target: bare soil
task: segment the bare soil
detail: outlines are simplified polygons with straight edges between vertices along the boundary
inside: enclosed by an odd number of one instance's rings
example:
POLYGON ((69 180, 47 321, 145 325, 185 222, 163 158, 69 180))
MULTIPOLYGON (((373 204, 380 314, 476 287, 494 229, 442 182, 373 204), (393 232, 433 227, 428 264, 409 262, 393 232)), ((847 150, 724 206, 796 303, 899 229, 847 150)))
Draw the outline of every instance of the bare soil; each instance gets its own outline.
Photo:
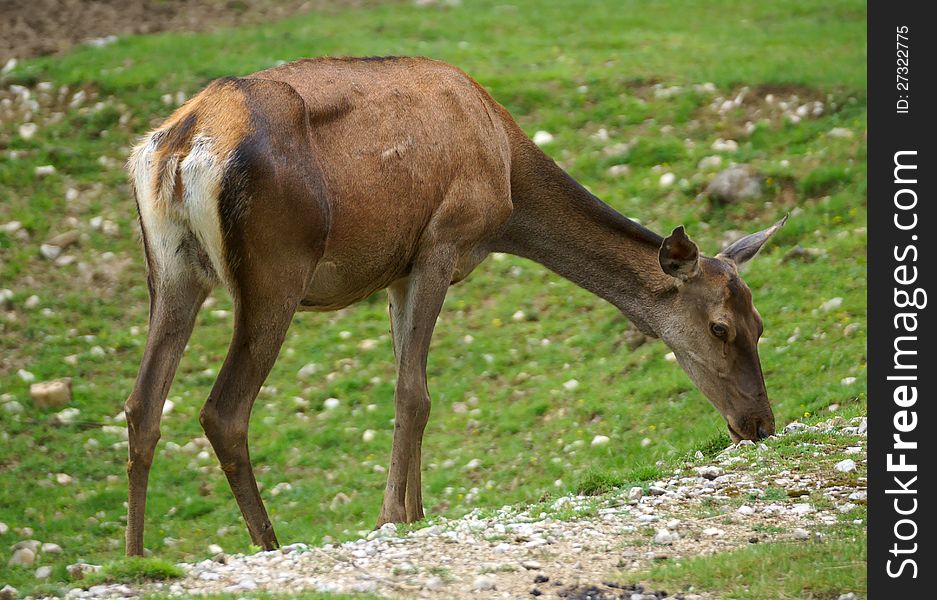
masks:
POLYGON ((11 58, 21 58, 61 53, 77 45, 107 37, 154 33, 164 31, 201 31, 253 22, 272 21, 302 12, 377 4, 379 0, 0 0, 0 67, 11 58))

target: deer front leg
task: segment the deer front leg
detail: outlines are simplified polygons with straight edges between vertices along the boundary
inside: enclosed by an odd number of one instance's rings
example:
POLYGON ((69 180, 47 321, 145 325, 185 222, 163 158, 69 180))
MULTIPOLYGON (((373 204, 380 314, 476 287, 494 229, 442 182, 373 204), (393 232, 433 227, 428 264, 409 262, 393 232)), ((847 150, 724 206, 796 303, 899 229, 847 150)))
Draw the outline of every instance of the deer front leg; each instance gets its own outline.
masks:
POLYGON ((128 518, 126 532, 126 555, 131 556, 142 555, 144 519, 149 473, 156 445, 160 437, 160 421, 163 407, 172 381, 184 349, 193 329, 196 315, 208 292, 200 285, 180 272, 170 286, 151 285, 151 302, 150 325, 146 346, 134 388, 125 405, 129 445, 127 469, 128 475, 128 518))
POLYGON ((455 251, 449 248, 436 248, 432 255, 417 261, 409 276, 392 284, 388 289, 390 312, 398 376, 395 392, 395 429, 388 477, 378 525, 390 522, 412 522, 423 518, 420 469, 422 436, 430 413, 430 399, 426 383, 426 362, 432 333, 454 271, 455 251))

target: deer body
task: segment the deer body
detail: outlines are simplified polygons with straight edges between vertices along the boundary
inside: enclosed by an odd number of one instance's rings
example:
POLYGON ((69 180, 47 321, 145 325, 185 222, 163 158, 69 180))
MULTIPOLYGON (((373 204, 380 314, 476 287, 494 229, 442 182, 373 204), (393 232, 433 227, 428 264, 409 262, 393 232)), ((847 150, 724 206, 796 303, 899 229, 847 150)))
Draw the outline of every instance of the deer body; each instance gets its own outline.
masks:
POLYGON ((715 258, 701 258, 681 228, 665 240, 615 212, 576 183, 528 139, 507 112, 464 72, 443 63, 417 58, 303 60, 245 77, 218 80, 190 100, 135 148, 128 163, 142 226, 151 301, 149 334, 136 384, 126 404, 129 434, 127 554, 140 554, 148 474, 159 435, 159 416, 199 307, 214 286, 224 285, 234 300, 234 330, 229 351, 200 417, 245 519, 253 542, 269 550, 278 544, 254 479, 247 446, 248 420, 255 397, 274 362, 295 310, 338 310, 386 287, 398 376, 395 393, 396 423, 387 485, 378 523, 412 521, 423 517, 420 476, 421 442, 430 407, 425 370, 430 337, 449 285, 463 278, 492 251, 509 252, 535 260, 618 306, 637 326, 671 345, 685 369, 727 419, 733 437, 759 437, 774 431, 755 346, 761 322, 732 265, 750 258, 777 227, 749 237, 715 258), (733 330, 714 341, 708 319, 722 309, 733 330), (723 343, 723 361, 714 367, 703 345, 723 343), (705 312, 702 335, 683 322, 705 312), (729 374, 734 365, 746 372, 742 378, 729 374))

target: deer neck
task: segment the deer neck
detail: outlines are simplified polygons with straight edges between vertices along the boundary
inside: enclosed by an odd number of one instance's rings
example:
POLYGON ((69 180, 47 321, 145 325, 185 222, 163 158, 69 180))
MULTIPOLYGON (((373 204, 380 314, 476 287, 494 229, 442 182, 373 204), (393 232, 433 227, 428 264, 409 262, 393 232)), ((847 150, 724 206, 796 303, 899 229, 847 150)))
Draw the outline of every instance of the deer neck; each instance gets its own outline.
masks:
POLYGON ((525 148, 513 156, 511 182, 514 211, 493 249, 524 257, 539 263, 574 283, 613 304, 645 334, 659 336, 661 315, 667 310, 667 300, 674 288, 672 279, 660 270, 658 254, 662 238, 619 213, 591 194, 525 138, 525 148))

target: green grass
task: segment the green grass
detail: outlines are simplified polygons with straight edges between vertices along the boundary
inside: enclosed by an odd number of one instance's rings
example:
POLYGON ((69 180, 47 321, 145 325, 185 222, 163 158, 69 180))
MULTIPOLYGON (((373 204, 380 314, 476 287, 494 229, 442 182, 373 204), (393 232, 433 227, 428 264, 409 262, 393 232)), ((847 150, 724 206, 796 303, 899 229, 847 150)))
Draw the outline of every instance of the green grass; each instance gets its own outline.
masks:
POLYGON ((126 557, 105 564, 100 571, 89 573, 80 581, 81 587, 87 588, 96 585, 112 583, 141 583, 149 581, 160 581, 181 578, 186 574, 180 567, 163 559, 142 557, 126 557))
MULTIPOLYGON (((26 241, 0 230, 0 287, 13 290, 12 309, 0 312, 0 406, 14 399, 26 408, 20 416, 0 409, 0 519, 13 530, 0 538, 2 548, 28 536, 61 544, 64 554, 37 559, 56 568, 50 585, 65 581, 64 565, 82 560, 100 564, 121 556, 126 452, 121 435, 108 430, 131 388, 145 340, 148 302, 134 206, 121 167, 131 142, 169 113, 163 94, 193 94, 214 77, 249 72, 301 56, 419 54, 450 61, 479 79, 530 134, 544 128, 556 137, 545 149, 598 196, 659 232, 683 223, 707 255, 719 251, 724 231, 761 229, 791 211, 792 218, 744 273, 767 327, 760 355, 779 425, 838 403, 842 414, 862 414, 866 402, 865 326, 848 336, 842 328, 865 320, 866 175, 865 4, 851 1, 695 2, 490 1, 450 8, 397 5, 309 14, 274 23, 212 33, 128 37, 102 49, 80 48, 65 56, 25 60, 10 76, 15 83, 82 89, 90 96, 82 107, 41 110, 39 131, 28 141, 17 134, 18 123, 0 122, 0 224, 20 220, 30 236, 26 241), (695 198, 713 176, 696 165, 711 154, 750 164, 767 175, 765 201, 717 208, 695 198), (51 412, 34 408, 17 369, 27 369, 39 380, 70 375, 80 417, 71 425, 54 425, 51 412), (824 114, 792 124, 773 114, 762 123, 750 103, 721 115, 711 108, 716 97, 733 98, 747 87, 751 96, 824 101, 824 114), (56 268, 38 254, 41 241, 76 226, 82 233, 73 264, 56 268), (796 244, 822 251, 814 262, 781 261, 796 244), (738 140, 738 151, 717 153, 710 147, 717 138, 738 140), (116 234, 89 226, 98 215, 115 223, 116 234), (844 298, 841 307, 826 313, 816 309, 834 295, 844 298), (677 175, 675 186, 660 188, 662 168, 677 175), (37 178, 35 166, 55 164, 56 174, 37 178), (608 166, 629 163, 629 176, 613 176, 608 166), (852 130, 851 139, 827 136, 835 126, 852 130), (57 472, 72 475, 71 485, 56 484, 57 472), (759 124, 751 135, 741 133, 752 119, 759 124), (698 91, 695 86, 710 82, 715 92, 698 91), (670 96, 655 87, 681 86, 670 96), (40 306, 24 307, 34 293, 40 306)), ((708 456, 728 444, 721 418, 656 341, 629 351, 621 335, 630 326, 615 309, 535 264, 507 257, 488 261, 448 295, 429 355, 429 382, 434 404, 424 446, 424 497, 429 514, 457 517, 474 508, 533 502, 579 489, 595 493, 610 486, 654 481, 657 461, 675 460, 699 450, 708 456), (608 435, 612 443, 591 447, 594 435, 608 435), (572 392, 562 385, 573 378, 581 384, 572 392), (514 322, 517 309, 531 318, 514 322)), ((375 524, 392 436, 394 370, 383 292, 346 311, 298 315, 253 413, 250 443, 256 471, 281 543, 350 539, 375 524), (296 372, 314 361, 317 374, 301 380, 296 372), (321 410, 328 396, 342 400, 335 411, 321 410), (273 497, 269 491, 282 481, 293 487, 273 497), (374 350, 358 349, 365 338, 378 341, 374 350), (361 442, 367 429, 377 432, 373 442, 361 442)), ((145 545, 167 561, 206 559, 211 542, 232 553, 250 549, 240 515, 213 457, 175 448, 202 435, 197 416, 225 353, 231 330, 228 296, 217 291, 213 309, 203 311, 170 393, 176 408, 163 419, 162 440, 151 475, 145 545)), ((0 580, 27 592, 36 585, 33 569, 7 568, 5 554, 0 559, 0 580)))
POLYGON ((673 589, 718 592, 720 598, 746 600, 777 600, 781 599, 826 600, 838 598, 842 594, 852 592, 862 599, 866 594, 866 568, 867 548, 865 536, 845 536, 813 542, 790 542, 752 545, 732 552, 696 557, 654 567, 645 573, 632 577, 646 584, 649 589, 673 589))

